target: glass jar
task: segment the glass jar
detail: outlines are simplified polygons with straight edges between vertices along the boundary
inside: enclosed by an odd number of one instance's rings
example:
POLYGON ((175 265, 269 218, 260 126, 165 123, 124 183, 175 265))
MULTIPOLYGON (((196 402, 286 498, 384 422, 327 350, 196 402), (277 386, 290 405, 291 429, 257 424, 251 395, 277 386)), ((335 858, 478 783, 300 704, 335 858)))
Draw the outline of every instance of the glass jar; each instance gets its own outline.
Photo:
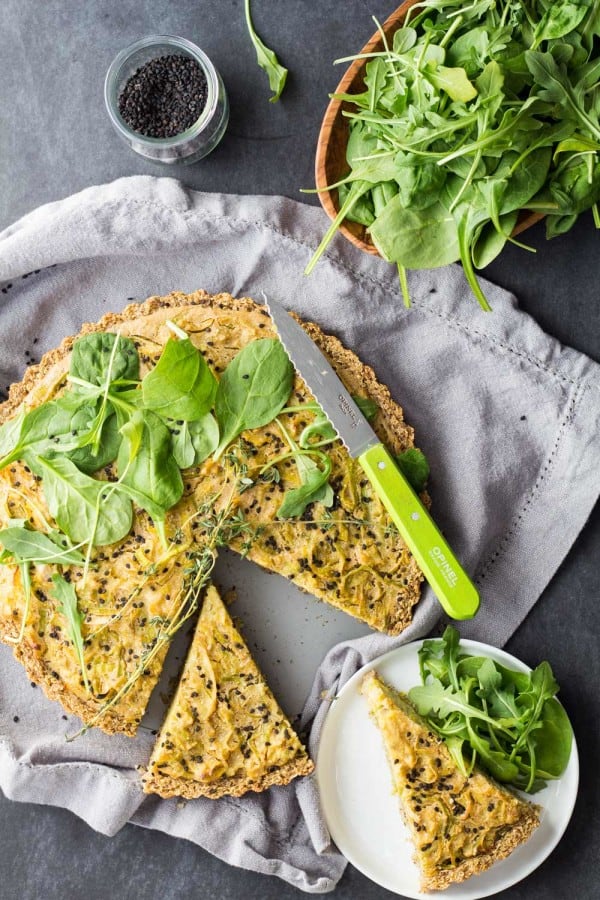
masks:
POLYGON ((221 77, 211 61, 201 49, 184 38, 168 35, 158 35, 141 39, 122 50, 113 61, 106 75, 104 90, 106 107, 112 123, 116 130, 132 149, 143 157, 166 164, 181 163, 187 164, 195 162, 210 153, 220 141, 227 126, 229 115, 228 100, 221 77), (186 130, 170 138, 152 138, 135 131, 124 121, 119 109, 119 97, 127 81, 141 66, 153 59, 170 55, 186 56, 195 60, 200 66, 205 76, 207 85, 207 97, 205 106, 196 122, 186 130))

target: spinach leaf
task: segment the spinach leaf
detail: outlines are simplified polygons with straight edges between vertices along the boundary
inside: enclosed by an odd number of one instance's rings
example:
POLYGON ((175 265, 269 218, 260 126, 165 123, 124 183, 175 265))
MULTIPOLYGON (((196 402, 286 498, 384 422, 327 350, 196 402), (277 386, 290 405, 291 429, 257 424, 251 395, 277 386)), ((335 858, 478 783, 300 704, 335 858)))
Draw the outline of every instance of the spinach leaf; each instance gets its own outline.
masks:
POLYGON ((254 28, 251 16, 250 7, 250 0, 245 0, 245 15, 248 32, 256 51, 258 65, 265 70, 268 76, 270 88, 274 92, 269 102, 276 102, 279 98, 284 88, 288 74, 288 70, 281 65, 275 53, 266 46, 257 34, 254 28))
POLYGON ((132 511, 131 502, 117 484, 94 479, 78 470, 74 463, 65 457, 58 456, 52 459, 38 457, 29 461, 34 472, 42 477, 44 493, 49 511, 64 533, 76 544, 89 543, 96 545, 112 544, 121 539, 129 532, 132 522, 132 511))
POLYGON ((171 435, 169 429, 157 415, 149 410, 137 410, 121 431, 123 439, 119 451, 117 462, 120 489, 132 499, 151 516, 157 526, 164 521, 167 511, 178 502, 183 493, 183 482, 179 468, 171 452, 171 435))
POLYGON ((217 386, 216 379, 201 354, 188 337, 181 340, 169 338, 155 367, 148 372, 142 382, 142 394, 144 406, 163 416, 188 422, 199 419, 211 410, 217 386))
POLYGON ((60 441, 61 434, 57 434, 52 427, 56 409, 51 401, 27 412, 24 407, 17 416, 3 425, 0 429, 0 451, 3 455, 0 459, 0 469, 19 459, 26 459, 32 454, 42 453, 60 441))
MULTIPOLYGON (((102 423, 99 433, 99 442, 98 449, 95 453, 91 443, 87 443, 64 454, 76 465, 78 469, 87 474, 93 474, 111 463, 116 459, 121 439, 116 413, 109 413, 102 423)), ((85 410, 80 410, 73 418, 74 430, 78 427, 80 418, 85 415, 85 410)), ((95 421, 92 417, 88 422, 88 432, 90 425, 95 421)))
POLYGON ((395 456, 395 461, 415 492, 420 493, 425 489, 430 473, 430 467, 427 459, 424 453, 417 448, 410 448, 395 456))
POLYGON ((456 222, 454 216, 439 202, 432 204, 422 211, 404 207, 398 194, 388 204, 370 228, 369 233, 380 254, 387 260, 397 262, 409 269, 433 268, 445 265, 457 260, 460 255, 456 222))
POLYGON ((185 469, 192 466, 198 465, 206 459, 217 448, 219 441, 219 429, 215 418, 211 413, 207 413, 201 418, 193 422, 168 422, 171 431, 173 455, 180 469, 185 469))
POLYGON ((104 385, 108 374, 110 382, 123 381, 137 381, 139 377, 139 357, 135 345, 131 339, 109 332, 95 332, 77 339, 73 346, 70 364, 70 375, 99 387, 104 385))
POLYGON ((84 622, 84 617, 78 607, 78 600, 75 587, 61 575, 55 573, 52 577, 53 588, 50 593, 59 603, 59 612, 65 617, 67 624, 67 632, 76 652, 86 691, 90 693, 90 687, 88 679, 84 653, 84 641, 82 631, 82 626, 84 622))
POLYGON ((215 453, 215 459, 219 458, 227 446, 246 429, 257 428, 267 424, 275 418, 284 406, 291 392, 294 375, 294 369, 279 339, 264 338, 249 343, 237 354, 224 371, 217 389, 214 409, 220 432, 220 442, 215 453))

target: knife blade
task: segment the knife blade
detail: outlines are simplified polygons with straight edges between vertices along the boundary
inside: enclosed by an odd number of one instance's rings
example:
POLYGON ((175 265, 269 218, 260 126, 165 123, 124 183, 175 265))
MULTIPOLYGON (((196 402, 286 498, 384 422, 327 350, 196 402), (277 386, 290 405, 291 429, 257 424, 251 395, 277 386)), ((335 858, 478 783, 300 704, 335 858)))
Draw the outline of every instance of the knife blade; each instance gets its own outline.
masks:
POLYGON ((265 299, 265 304, 280 338, 295 368, 319 404, 351 456, 358 460, 446 613, 454 619, 470 619, 476 614, 480 602, 477 589, 460 564, 426 508, 360 410, 349 392, 329 362, 306 332, 278 302, 265 299))

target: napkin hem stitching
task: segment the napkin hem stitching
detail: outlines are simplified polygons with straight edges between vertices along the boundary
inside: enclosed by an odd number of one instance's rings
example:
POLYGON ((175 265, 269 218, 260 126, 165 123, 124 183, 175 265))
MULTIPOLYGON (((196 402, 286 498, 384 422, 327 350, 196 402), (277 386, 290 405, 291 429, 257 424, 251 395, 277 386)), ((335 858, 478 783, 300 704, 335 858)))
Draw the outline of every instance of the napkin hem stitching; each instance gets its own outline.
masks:
POLYGON ((520 528, 522 520, 531 505, 538 497, 542 487, 553 467, 556 456, 568 426, 572 420, 584 391, 585 385, 581 383, 576 383, 576 387, 559 428, 550 453, 546 458, 540 472, 525 501, 520 508, 506 532, 497 544, 495 550, 480 569, 476 576, 476 582, 485 579, 491 572, 494 567, 505 555, 511 540, 520 528))
MULTIPOLYGON (((528 362, 535 367, 561 381, 575 385, 579 383, 563 373, 544 364, 541 360, 520 351, 484 332, 473 329, 461 321, 444 315, 423 304, 416 307, 424 314, 438 318, 469 335, 474 335, 487 341, 501 350, 528 362)), ((251 226, 260 229, 265 229, 291 242, 295 245, 311 251, 311 245, 287 232, 281 230, 271 222, 239 218, 233 219, 232 215, 223 214, 210 217, 210 221, 225 223, 234 231, 236 225, 251 226)), ((336 256, 326 253, 325 257, 332 263, 345 270, 357 280, 368 281, 387 292, 391 292, 391 287, 382 280, 359 270, 336 256)), ((192 209, 179 210, 157 202, 138 200, 134 198, 127 198, 126 205, 134 204, 138 206, 153 207, 187 219, 196 218, 205 219, 202 211, 192 209)), ((428 289, 413 301, 413 307, 425 300, 431 290, 428 289)), ((121 206, 123 200, 112 200, 99 204, 104 208, 108 206, 121 206)))

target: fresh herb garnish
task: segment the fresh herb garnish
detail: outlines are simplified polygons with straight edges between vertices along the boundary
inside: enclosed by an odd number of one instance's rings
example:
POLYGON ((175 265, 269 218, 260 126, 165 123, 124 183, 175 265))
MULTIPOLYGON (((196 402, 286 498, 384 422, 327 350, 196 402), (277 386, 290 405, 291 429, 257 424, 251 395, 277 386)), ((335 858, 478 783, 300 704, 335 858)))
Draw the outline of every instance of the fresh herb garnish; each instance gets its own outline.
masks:
POLYGON ((220 430, 220 442, 215 453, 215 459, 219 458, 230 443, 244 430, 264 426, 273 420, 284 406, 290 394, 294 376, 294 369, 279 339, 266 338, 253 341, 245 346, 228 365, 220 379, 215 398, 215 414, 220 430))
POLYGON ((90 689, 84 655, 84 641, 81 628, 85 618, 78 607, 78 600, 75 587, 60 574, 53 574, 52 578, 53 588, 50 593, 59 603, 59 611, 65 618, 67 622, 67 633, 74 646, 78 659, 86 691, 90 693, 90 689))
POLYGON ((425 489, 430 473, 430 469, 428 461, 424 453, 417 448, 410 448, 395 456, 395 461, 415 492, 420 493, 425 489))
POLYGON ((170 327, 177 330, 179 340, 172 338, 168 340, 156 365, 144 378, 141 385, 143 402, 145 407, 165 417, 188 422, 197 420, 209 412, 212 407, 217 386, 217 381, 202 355, 193 344, 186 333, 170 322, 170 327))
POLYGON ((459 769, 467 776, 478 762, 498 780, 528 792, 534 792, 544 787, 547 780, 559 777, 568 765, 572 743, 572 730, 564 709, 554 696, 559 689, 548 662, 543 662, 529 674, 507 668, 489 658, 471 656, 460 652, 459 633, 450 625, 441 639, 425 640, 419 652, 419 663, 423 685, 410 689, 409 697, 434 731, 443 737, 459 769))
POLYGON ((451 0, 425 0, 409 9, 403 26, 395 32, 391 45, 384 39, 384 50, 337 61, 365 58, 365 92, 333 96, 353 106, 344 110, 350 127, 347 148, 348 175, 328 189, 339 188, 338 214, 305 271, 310 272, 344 218, 364 225, 382 258, 397 264, 404 301, 409 306, 407 270, 439 267, 460 259, 472 290, 484 309, 490 309, 474 270, 490 264, 509 240, 523 247, 511 234, 521 208, 545 214, 547 238, 569 231, 581 212, 591 208, 600 228, 600 108, 596 99, 600 82, 599 15, 594 2, 569 0, 560 3, 480 0, 464 7, 451 0))
POLYGON ((255 31, 251 16, 250 7, 250 0, 245 0, 245 15, 248 32, 256 51, 258 65, 267 72, 269 81, 269 85, 274 94, 270 97, 270 102, 276 102, 279 98, 284 88, 287 79, 288 71, 285 67, 281 65, 275 53, 265 45, 255 31))
POLYGON ((137 410, 121 430, 123 436, 117 461, 120 489, 131 498, 150 515, 164 539, 164 524, 166 512, 177 503, 183 493, 183 482, 180 470, 171 450, 171 434, 168 428, 158 416, 149 410, 137 410))
POLYGON ((171 431, 173 455, 180 469, 184 469, 198 465, 210 456, 217 448, 219 441, 219 429, 215 417, 209 412, 202 416, 197 421, 187 422, 181 420, 174 422, 170 420, 167 423, 171 431))

